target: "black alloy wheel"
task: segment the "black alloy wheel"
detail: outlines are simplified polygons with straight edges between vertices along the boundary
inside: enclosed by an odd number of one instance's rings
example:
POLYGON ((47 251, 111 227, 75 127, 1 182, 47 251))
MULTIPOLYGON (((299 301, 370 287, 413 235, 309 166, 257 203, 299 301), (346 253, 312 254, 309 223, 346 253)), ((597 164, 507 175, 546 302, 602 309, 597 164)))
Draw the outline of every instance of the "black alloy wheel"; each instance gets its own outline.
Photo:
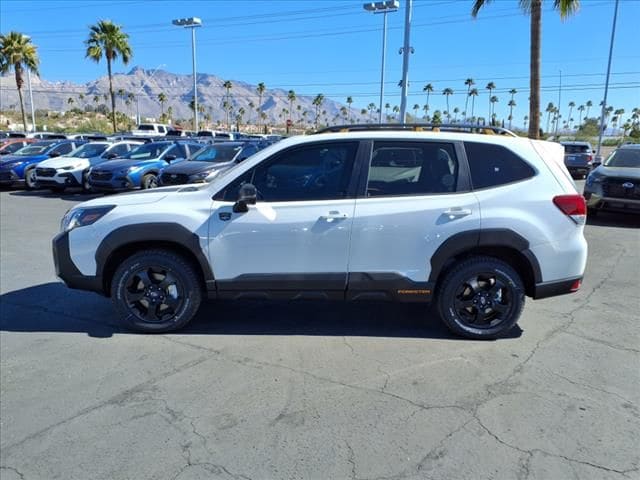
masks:
POLYGON ((154 266, 144 266, 132 275, 126 285, 124 297, 128 307, 139 319, 145 322, 160 323, 170 319, 178 312, 184 301, 184 294, 183 287, 174 273, 163 266, 152 265, 154 266))

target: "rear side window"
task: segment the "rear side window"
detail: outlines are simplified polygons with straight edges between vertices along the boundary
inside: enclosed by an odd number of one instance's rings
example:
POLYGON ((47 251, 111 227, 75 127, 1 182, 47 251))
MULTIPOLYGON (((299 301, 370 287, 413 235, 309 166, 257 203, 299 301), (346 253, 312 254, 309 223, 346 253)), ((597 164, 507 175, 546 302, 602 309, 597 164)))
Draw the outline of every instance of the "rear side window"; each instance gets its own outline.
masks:
POLYGON ((564 145, 566 155, 567 154, 572 154, 591 153, 591 147, 588 145, 564 145))
POLYGON ((534 176, 535 172, 533 168, 513 152, 503 146, 491 144, 479 143, 465 142, 465 148, 469 163, 473 188, 478 189, 507 184, 523 180, 534 176))
POLYGON ((382 141, 375 142, 370 164, 367 187, 367 196, 398 196, 421 195, 448 193, 456 191, 458 176, 458 163, 453 144, 434 142, 404 142, 382 141))

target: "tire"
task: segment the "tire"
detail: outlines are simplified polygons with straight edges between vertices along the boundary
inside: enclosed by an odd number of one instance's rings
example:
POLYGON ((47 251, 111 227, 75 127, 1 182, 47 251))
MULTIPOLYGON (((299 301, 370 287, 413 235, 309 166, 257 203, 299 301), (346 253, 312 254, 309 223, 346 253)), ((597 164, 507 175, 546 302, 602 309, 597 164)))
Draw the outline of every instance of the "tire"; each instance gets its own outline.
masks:
POLYGON ((33 167, 25 170, 24 174, 25 182, 25 188, 28 190, 34 190, 38 188, 38 186, 37 182, 35 178, 35 167, 33 167))
POLYGON ((129 329, 147 333, 163 333, 177 330, 185 326, 196 314, 202 300, 202 286, 195 268, 184 257, 167 250, 150 250, 135 254, 123 261, 114 274, 111 285, 111 298, 123 324, 129 329))
POLYGON ((458 335, 474 339, 494 339, 503 336, 516 325, 525 303, 525 295, 523 283, 517 272, 506 263, 495 258, 480 256, 461 261, 446 273, 438 290, 437 307, 439 315, 450 330, 458 335))
POLYGON ((158 180, 156 175, 152 173, 151 173, 144 175, 142 179, 141 184, 142 189, 146 189, 157 188, 158 186, 158 180))
POLYGON ((94 190, 89 182, 89 173, 90 172, 86 171, 82 173, 82 191, 85 193, 90 193, 94 190))

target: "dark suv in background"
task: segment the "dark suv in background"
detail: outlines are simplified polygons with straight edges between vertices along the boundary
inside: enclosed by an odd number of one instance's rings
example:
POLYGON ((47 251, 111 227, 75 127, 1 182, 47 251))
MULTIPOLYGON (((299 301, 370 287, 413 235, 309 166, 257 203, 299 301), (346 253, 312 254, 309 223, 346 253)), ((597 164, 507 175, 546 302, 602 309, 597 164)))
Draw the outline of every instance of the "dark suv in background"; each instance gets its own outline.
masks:
POLYGON ((593 155, 595 152, 589 142, 585 142, 573 141, 571 142, 561 142, 565 149, 564 162, 572 176, 580 176, 580 178, 586 177, 592 169, 593 163, 593 155))

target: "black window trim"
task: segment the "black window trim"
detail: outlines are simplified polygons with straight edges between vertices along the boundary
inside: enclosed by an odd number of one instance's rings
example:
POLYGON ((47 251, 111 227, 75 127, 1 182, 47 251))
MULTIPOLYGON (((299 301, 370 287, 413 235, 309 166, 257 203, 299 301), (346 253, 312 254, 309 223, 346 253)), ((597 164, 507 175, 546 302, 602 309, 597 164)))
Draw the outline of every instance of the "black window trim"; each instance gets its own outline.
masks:
POLYGON ((500 144, 475 141, 476 142, 464 141, 465 142, 460 142, 462 151, 468 170, 468 177, 471 191, 481 191, 498 188, 532 180, 539 175, 539 169, 528 161, 506 146, 500 144), (479 143, 485 145, 496 145, 506 149, 527 165, 533 170, 534 174, 529 177, 505 183, 483 187, 478 188, 473 186, 468 159, 464 145, 467 143, 479 143))
POLYGON ((357 190, 359 187, 359 179, 361 175, 361 165, 366 159, 366 147, 362 141, 358 139, 337 139, 333 140, 328 140, 298 144, 279 151, 261 161, 247 170, 231 179, 212 196, 213 200, 223 202, 234 203, 234 201, 228 200, 224 200, 224 195, 228 187, 239 178, 251 171, 251 183, 253 183, 253 177, 255 173, 255 168, 268 162, 276 161, 280 157, 294 150, 322 145, 332 144, 357 143, 356 153, 349 182, 347 188, 346 195, 341 198, 320 199, 312 200, 296 200, 266 201, 260 200, 261 203, 294 203, 316 201, 326 201, 347 200, 357 198, 357 190))
POLYGON ((471 186, 469 168, 463 145, 461 141, 444 139, 409 139, 388 138, 383 137, 379 138, 362 140, 362 144, 367 144, 367 153, 365 158, 361 159, 360 174, 356 198, 361 200, 372 199, 422 197, 429 197, 467 193, 471 191, 471 186), (385 142, 408 143, 414 144, 419 143, 444 143, 452 145, 458 161, 458 179, 456 190, 452 192, 386 195, 368 196, 366 192, 368 181, 370 163, 372 159, 374 142, 385 142))

